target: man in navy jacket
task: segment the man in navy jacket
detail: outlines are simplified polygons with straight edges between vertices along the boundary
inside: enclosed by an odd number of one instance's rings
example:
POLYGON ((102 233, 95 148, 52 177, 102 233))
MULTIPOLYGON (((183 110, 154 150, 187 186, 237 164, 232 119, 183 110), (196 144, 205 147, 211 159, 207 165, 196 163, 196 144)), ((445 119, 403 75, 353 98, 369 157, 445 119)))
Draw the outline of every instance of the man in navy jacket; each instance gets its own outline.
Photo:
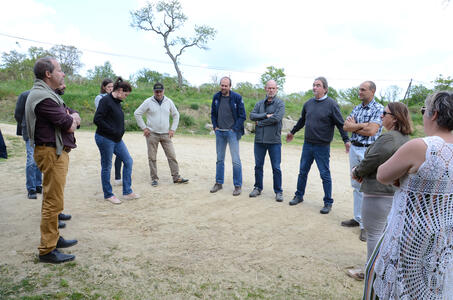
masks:
POLYGON ((214 193, 221 189, 224 182, 224 164, 226 145, 229 144, 233 167, 233 179, 234 187, 233 195, 237 196, 241 194, 242 178, 242 169, 239 151, 239 141, 244 133, 244 123, 246 116, 243 100, 240 94, 231 91, 231 79, 228 77, 223 77, 220 81, 220 91, 213 96, 211 108, 211 118, 216 137, 216 150, 217 154, 216 171, 216 182, 209 192, 214 193))

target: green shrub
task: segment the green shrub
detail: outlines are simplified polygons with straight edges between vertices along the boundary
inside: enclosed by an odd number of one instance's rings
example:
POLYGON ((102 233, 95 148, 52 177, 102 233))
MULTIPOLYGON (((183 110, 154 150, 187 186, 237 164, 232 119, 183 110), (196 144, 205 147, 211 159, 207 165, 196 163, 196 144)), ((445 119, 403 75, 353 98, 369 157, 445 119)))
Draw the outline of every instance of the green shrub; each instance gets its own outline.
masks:
POLYGON ((180 113, 180 124, 186 127, 190 127, 194 125, 195 125, 195 121, 194 117, 191 116, 183 113, 180 113))

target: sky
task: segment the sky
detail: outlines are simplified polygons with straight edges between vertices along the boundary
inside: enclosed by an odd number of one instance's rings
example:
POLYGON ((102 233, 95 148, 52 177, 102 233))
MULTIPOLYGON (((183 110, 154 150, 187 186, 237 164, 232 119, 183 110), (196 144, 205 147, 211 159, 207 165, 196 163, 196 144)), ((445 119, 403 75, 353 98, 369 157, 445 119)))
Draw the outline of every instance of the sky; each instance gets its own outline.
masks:
MULTIPOLYGON (((195 25, 208 25, 216 30, 216 38, 208 43, 209 50, 202 50, 195 47, 187 49, 179 60, 184 78, 192 85, 214 82, 224 76, 230 76, 234 85, 239 82, 260 83, 260 77, 269 65, 284 69, 287 79, 282 91, 290 93, 310 90, 315 77, 326 76, 330 86, 338 90, 357 86, 365 80, 372 80, 377 84, 379 96, 389 90, 391 86, 398 86, 403 96, 410 81, 430 87, 433 80, 441 74, 445 77, 453 75, 453 40, 450 35, 453 24, 453 2, 442 0, 343 0, 296 1, 292 0, 270 1, 266 0, 256 1, 235 0, 223 1, 180 0, 185 14, 188 18, 180 35, 190 35, 195 25)), ((14 0, 7 3, 0 22, 0 53, 14 50, 24 53, 32 46, 49 48, 56 44, 73 45, 83 52, 81 60, 84 65, 79 73, 84 76, 88 70, 109 61, 115 73, 126 78, 144 68, 175 76, 176 72, 163 47, 162 37, 148 31, 141 31, 130 26, 131 20, 130 11, 143 7, 147 1, 140 0, 120 1, 113 0, 79 1, 45 0, 14 0)))

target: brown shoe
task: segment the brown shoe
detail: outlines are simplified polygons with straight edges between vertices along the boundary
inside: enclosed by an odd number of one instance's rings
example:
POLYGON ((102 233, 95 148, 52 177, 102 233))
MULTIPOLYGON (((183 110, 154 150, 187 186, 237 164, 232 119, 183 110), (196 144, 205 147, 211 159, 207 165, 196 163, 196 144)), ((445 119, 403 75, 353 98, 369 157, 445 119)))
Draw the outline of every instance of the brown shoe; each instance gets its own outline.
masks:
POLYGON ((365 229, 361 229, 360 233, 359 238, 361 241, 366 242, 367 240, 366 230, 365 229))
POLYGON ((341 222, 341 226, 348 227, 356 227, 360 225, 356 220, 352 219, 344 221, 341 222))
POLYGON ((222 184, 218 183, 215 183, 213 187, 211 188, 210 192, 213 193, 214 193, 222 189, 222 184))
POLYGON ((241 186, 235 186, 235 188, 233 192, 233 196, 239 196, 241 193, 241 186))

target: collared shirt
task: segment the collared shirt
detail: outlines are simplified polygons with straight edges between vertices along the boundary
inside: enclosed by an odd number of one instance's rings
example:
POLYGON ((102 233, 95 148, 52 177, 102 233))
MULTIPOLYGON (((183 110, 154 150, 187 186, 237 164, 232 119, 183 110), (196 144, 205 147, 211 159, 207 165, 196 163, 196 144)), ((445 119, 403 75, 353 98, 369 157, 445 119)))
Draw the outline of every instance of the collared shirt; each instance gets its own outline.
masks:
POLYGON ((320 101, 324 100, 328 97, 327 92, 324 96, 318 99, 315 98, 316 101, 320 101))
POLYGON ((358 142, 365 145, 370 145, 376 141, 382 131, 382 121, 381 116, 383 113, 384 107, 373 99, 371 102, 366 105, 360 104, 354 108, 349 116, 353 116, 357 123, 375 123, 380 126, 378 132, 373 136, 364 136, 353 132, 351 137, 351 141, 358 142))

